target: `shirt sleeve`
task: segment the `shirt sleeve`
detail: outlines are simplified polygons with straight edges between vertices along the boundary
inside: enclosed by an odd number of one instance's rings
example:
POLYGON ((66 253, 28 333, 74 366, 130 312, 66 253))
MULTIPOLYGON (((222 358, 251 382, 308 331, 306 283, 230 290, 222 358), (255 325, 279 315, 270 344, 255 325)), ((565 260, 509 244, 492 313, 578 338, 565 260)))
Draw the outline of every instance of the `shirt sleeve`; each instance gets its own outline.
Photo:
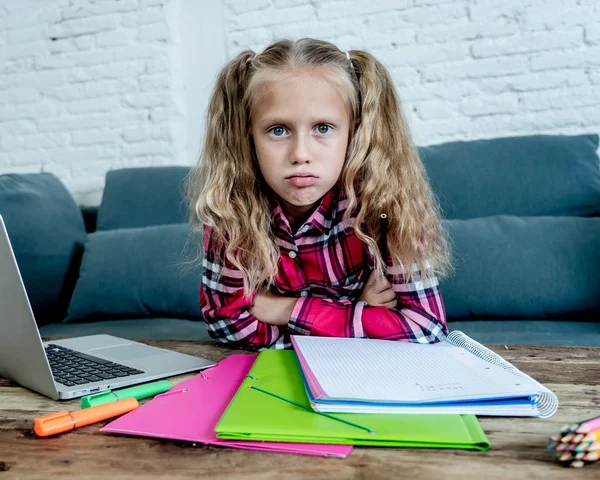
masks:
POLYGON ((437 277, 422 278, 415 263, 415 272, 411 282, 406 282, 404 273, 397 267, 388 267, 388 278, 397 297, 397 307, 393 309, 381 306, 367 306, 365 302, 354 302, 347 300, 335 300, 326 298, 304 297, 299 299, 292 313, 289 325, 290 330, 296 334, 344 337, 361 337, 408 341, 422 343, 436 343, 444 339, 447 334, 446 315, 437 277))
POLYGON ((225 247, 217 244, 212 237, 212 228, 204 226, 203 235, 203 252, 202 279, 200 291, 200 304, 203 316, 208 328, 208 332, 211 337, 224 343, 242 344, 246 346, 284 348, 286 344, 285 335, 288 328, 271 325, 260 321, 250 313, 249 309, 253 304, 256 293, 247 298, 244 294, 242 274, 236 267, 220 255, 225 247))

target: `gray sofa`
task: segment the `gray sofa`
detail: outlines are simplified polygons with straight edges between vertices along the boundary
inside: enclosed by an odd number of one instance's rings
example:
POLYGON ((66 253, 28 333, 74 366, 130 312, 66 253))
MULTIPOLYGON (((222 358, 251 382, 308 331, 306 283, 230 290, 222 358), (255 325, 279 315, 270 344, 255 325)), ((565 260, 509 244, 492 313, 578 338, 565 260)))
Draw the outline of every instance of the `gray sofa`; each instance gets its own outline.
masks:
MULTIPOLYGON (((440 201, 453 249, 454 273, 441 283, 450 329, 461 329, 482 343, 501 343, 600 346, 600 169, 597 134, 571 136, 540 135, 447 143, 419 148, 435 192, 440 201)), ((0 175, 0 213, 5 218, 42 335, 66 337, 102 333, 137 339, 210 340, 199 310, 200 240, 188 232, 186 206, 182 196, 184 179, 189 167, 153 167, 109 171, 101 206, 79 209, 62 184, 50 174, 0 175)))

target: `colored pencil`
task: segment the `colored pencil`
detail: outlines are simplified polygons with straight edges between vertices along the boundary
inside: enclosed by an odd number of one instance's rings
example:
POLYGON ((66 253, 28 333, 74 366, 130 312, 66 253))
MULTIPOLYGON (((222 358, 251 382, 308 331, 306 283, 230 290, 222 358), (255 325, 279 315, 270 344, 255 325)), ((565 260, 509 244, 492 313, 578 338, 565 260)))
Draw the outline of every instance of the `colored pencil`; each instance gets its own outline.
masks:
POLYGON ((578 433, 582 433, 586 434, 600 428, 600 417, 599 417, 583 422, 575 431, 578 433))

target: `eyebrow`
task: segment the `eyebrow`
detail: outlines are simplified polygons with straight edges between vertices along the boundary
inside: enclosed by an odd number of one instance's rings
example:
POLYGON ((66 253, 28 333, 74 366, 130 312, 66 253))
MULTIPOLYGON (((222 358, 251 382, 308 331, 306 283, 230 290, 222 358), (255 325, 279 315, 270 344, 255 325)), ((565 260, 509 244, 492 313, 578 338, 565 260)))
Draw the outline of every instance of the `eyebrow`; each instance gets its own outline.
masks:
MULTIPOLYGON (((292 119, 287 119, 283 117, 264 117, 257 120, 260 125, 267 125, 288 124, 293 123, 292 119)), ((310 124, 325 123, 330 123, 337 124, 341 123, 342 119, 337 116, 330 116, 324 115, 322 116, 314 117, 310 119, 310 124)))

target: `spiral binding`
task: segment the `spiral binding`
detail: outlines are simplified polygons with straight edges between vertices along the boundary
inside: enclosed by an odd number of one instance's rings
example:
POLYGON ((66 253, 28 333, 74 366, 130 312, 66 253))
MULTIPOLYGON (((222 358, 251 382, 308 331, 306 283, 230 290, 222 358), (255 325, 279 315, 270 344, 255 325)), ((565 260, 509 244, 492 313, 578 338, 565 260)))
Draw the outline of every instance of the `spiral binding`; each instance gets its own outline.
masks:
POLYGON ((539 388, 541 393, 530 397, 540 413, 540 418, 547 418, 553 415, 558 410, 558 399, 554 393, 549 390, 544 386, 505 360, 499 355, 469 337, 461 331, 455 330, 448 334, 446 340, 452 344, 461 347, 480 358, 493 365, 497 366, 523 380, 528 384, 539 388))

